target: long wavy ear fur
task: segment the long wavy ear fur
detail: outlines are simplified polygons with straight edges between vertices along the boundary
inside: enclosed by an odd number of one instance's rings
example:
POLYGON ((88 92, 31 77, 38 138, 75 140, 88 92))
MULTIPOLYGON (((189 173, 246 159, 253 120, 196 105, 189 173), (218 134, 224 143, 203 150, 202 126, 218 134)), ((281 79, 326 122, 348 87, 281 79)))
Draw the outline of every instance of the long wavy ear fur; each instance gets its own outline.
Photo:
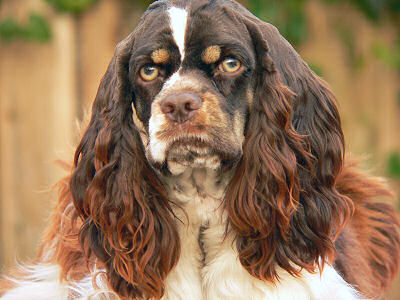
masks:
POLYGON ((258 62, 257 77, 254 100, 250 110, 243 156, 236 173, 227 190, 225 202, 231 228, 238 234, 236 243, 241 263, 252 275, 261 279, 273 281, 278 278, 277 267, 282 268, 293 275, 299 275, 302 268, 311 272, 315 271, 315 266, 323 267, 324 263, 333 261, 335 254, 334 239, 353 212, 352 201, 338 192, 335 187, 336 179, 342 167, 344 151, 344 141, 334 97, 323 81, 316 76, 312 72, 290 45, 272 25, 263 22, 238 7, 233 13, 238 18, 242 18, 252 38, 258 62))
POLYGON ((164 289, 163 281, 178 260, 180 245, 169 203, 161 182, 146 161, 143 146, 132 118, 132 102, 134 102, 134 95, 128 80, 128 67, 134 37, 133 34, 117 46, 115 54, 101 83, 93 105, 90 123, 76 151, 75 158, 75 169, 71 178, 70 185, 74 204, 83 223, 80 233, 80 241, 88 257, 94 256, 104 264, 111 287, 122 297, 159 299, 163 295, 164 289))

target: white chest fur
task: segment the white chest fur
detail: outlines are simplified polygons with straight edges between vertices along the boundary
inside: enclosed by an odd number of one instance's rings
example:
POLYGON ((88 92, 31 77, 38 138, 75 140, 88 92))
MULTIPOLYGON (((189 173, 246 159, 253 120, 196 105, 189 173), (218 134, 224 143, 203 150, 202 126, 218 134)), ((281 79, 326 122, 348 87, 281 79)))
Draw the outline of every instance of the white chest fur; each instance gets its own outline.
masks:
POLYGON ((166 283, 166 293, 162 300, 226 300, 274 300, 343 299, 361 299, 354 289, 347 284, 331 266, 326 265, 321 275, 318 271, 313 274, 303 271, 301 278, 294 278, 281 269, 280 273, 281 281, 275 284, 261 281, 253 277, 244 269, 240 263, 234 241, 234 233, 229 233, 225 239, 226 219, 222 206, 222 200, 229 176, 221 178, 216 171, 208 169, 188 169, 180 175, 166 180, 169 187, 170 198, 179 203, 182 208, 176 208, 175 212, 180 220, 177 224, 181 242, 181 256, 177 265, 167 278, 166 283))

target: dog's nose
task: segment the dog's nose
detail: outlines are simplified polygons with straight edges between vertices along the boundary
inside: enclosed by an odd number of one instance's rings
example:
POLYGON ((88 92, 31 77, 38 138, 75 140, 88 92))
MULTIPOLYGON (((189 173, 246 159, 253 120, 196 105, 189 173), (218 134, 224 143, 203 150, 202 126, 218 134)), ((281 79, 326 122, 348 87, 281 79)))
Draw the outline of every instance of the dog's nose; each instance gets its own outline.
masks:
POLYGON ((179 123, 183 123, 191 119, 194 115, 197 110, 200 109, 202 102, 200 98, 196 94, 189 92, 180 92, 182 93, 177 93, 169 95, 164 99, 160 102, 162 112, 171 120, 179 123))

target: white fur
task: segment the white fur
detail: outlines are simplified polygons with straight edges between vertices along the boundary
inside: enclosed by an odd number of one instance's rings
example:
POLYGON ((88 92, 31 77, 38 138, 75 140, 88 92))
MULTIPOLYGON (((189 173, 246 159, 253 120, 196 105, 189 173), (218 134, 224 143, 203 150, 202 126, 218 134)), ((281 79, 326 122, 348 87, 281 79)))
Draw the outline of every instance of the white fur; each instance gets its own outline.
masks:
POLYGON ((59 281, 60 275, 59 267, 55 265, 46 265, 37 265, 23 268, 23 271, 28 275, 22 280, 14 280, 11 278, 7 278, 14 283, 16 287, 8 292, 0 298, 2 300, 38 300, 67 299, 69 291, 67 287, 59 281))
POLYGON ((215 186, 217 171, 204 168, 193 169, 187 166, 180 175, 170 178, 166 178, 166 183, 169 188, 170 197, 181 205, 185 209, 185 213, 179 208, 175 210, 175 213, 182 222, 177 222, 181 243, 181 255, 177 266, 166 279, 166 293, 162 300, 204 300, 201 271, 202 269, 202 254, 199 242, 200 227, 203 225, 221 209, 220 200, 223 194, 223 190, 215 186))
POLYGON ((220 224, 209 228, 204 234, 206 254, 210 256, 206 258, 206 266, 202 269, 204 299, 257 300, 308 300, 312 299, 331 300, 340 300, 361 299, 357 292, 345 282, 331 266, 327 265, 324 269, 322 275, 318 272, 314 274, 305 271, 301 271, 302 277, 298 278, 292 276, 283 270, 278 270, 281 280, 275 284, 261 281, 251 276, 240 264, 232 235, 222 241, 222 238, 225 228, 224 224, 220 224))
POLYGON ((166 142, 160 140, 156 137, 152 137, 149 144, 150 150, 152 157, 152 158, 155 162, 159 162, 161 163, 165 161, 166 154, 168 145, 166 142))
POLYGON ((156 162, 162 163, 165 161, 167 148, 168 144, 158 138, 157 134, 161 129, 162 125, 167 123, 167 118, 165 114, 161 112, 160 101, 155 100, 152 104, 151 109, 151 116, 149 122, 149 150, 152 160, 156 162))
POLYGON ((185 53, 185 36, 187 20, 188 13, 185 9, 174 7, 172 7, 168 9, 168 13, 170 22, 170 26, 172 31, 173 37, 179 49, 181 56, 181 61, 183 61, 185 53))
POLYGON ((174 86, 176 83, 182 80, 182 77, 179 72, 180 72, 180 68, 177 72, 173 73, 169 79, 164 83, 163 89, 167 89, 174 86))
POLYGON ((116 300, 120 298, 112 291, 108 289, 105 277, 104 272, 100 272, 96 277, 98 271, 94 271, 78 282, 60 282, 60 269, 58 265, 52 264, 37 264, 37 265, 26 267, 20 267, 22 272, 26 275, 21 279, 6 278, 14 283, 15 287, 0 297, 1 300, 65 300, 69 299, 80 300, 116 300))
POLYGON ((181 238, 181 255, 178 264, 168 276, 165 283, 166 287, 166 292, 162 300, 203 300, 202 292, 201 277, 200 273, 201 267, 201 251, 197 239, 199 232, 199 228, 196 226, 188 226, 180 223, 178 226, 178 230, 181 238))
MULTIPOLYGON (((165 115, 160 112, 156 113, 154 111, 154 107, 156 104, 159 111, 159 105, 157 101, 153 101, 151 117, 149 121, 149 132, 150 136, 149 149, 151 154, 151 158, 156 162, 160 162, 161 163, 165 161, 166 149, 168 144, 158 139, 155 135, 158 132, 161 125, 166 123, 165 115)), ((175 7, 170 7, 168 10, 169 22, 173 38, 180 52, 181 58, 181 63, 184 59, 185 53, 185 36, 188 12, 184 9, 175 7)), ((173 86, 177 81, 181 80, 180 72, 181 68, 179 68, 165 83, 162 90, 165 90, 173 86)))

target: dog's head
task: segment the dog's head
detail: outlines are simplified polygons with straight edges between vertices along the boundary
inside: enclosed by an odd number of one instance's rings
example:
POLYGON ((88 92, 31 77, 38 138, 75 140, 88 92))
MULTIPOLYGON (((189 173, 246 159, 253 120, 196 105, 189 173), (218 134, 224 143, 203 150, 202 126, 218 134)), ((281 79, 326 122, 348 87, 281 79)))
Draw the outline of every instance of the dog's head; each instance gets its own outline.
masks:
POLYGON ((244 23, 235 18, 232 12, 218 2, 186 1, 175 5, 165 2, 158 2, 151 7, 136 30, 131 46, 132 54, 129 59, 129 79, 132 85, 132 97, 134 109, 134 122, 137 127, 142 129, 141 136, 147 158, 154 167, 175 174, 187 166, 191 166, 218 168, 226 164, 230 165, 241 158, 245 124, 255 89, 255 75, 257 63, 252 41, 244 23))
POLYGON ((316 77, 291 46, 272 25, 262 22, 232 0, 156 1, 149 7, 134 32, 117 46, 115 54, 101 83, 93 106, 91 120, 74 157, 76 168, 70 182, 75 206, 84 224, 80 234, 83 247, 103 262, 107 270, 111 286, 121 295, 136 297, 161 297, 164 288, 163 281, 179 259, 180 244, 170 203, 161 177, 178 175, 185 167, 204 167, 223 171, 232 167, 236 170, 226 190, 224 206, 228 216, 228 228, 236 233, 236 245, 242 265, 254 276, 264 280, 274 280, 277 276, 276 270, 279 266, 295 276, 301 267, 311 271, 334 255, 333 238, 351 211, 350 203, 336 191, 334 184, 343 160, 343 137, 334 97, 322 80, 316 77))

